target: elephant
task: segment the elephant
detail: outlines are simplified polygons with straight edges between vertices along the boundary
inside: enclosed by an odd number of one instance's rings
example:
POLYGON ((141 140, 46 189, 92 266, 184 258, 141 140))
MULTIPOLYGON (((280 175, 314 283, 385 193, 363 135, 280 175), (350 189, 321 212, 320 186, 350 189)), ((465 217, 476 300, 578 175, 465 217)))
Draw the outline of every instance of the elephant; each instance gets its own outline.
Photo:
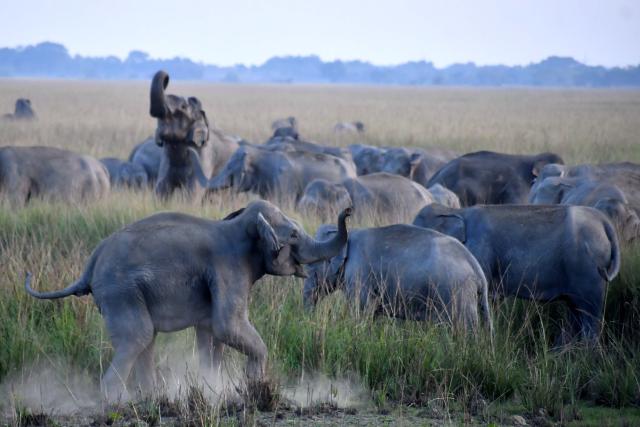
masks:
POLYGON ((163 71, 158 71, 153 78, 150 91, 150 115, 158 120, 154 141, 163 149, 155 190, 157 195, 163 198, 169 197, 177 190, 182 190, 196 199, 201 198, 205 191, 196 175, 196 169, 201 170, 208 179, 219 171, 239 146, 238 141, 234 138, 228 137, 210 124, 199 100, 192 96, 186 100, 182 97, 164 94, 169 82, 169 75, 163 71))
POLYGON ((30 100, 25 98, 20 98, 16 100, 14 114, 4 114, 3 119, 11 121, 14 120, 26 121, 29 120, 35 120, 36 116, 32 108, 30 100))
POLYGON ((435 173, 427 183, 427 188, 439 183, 454 192, 459 198, 462 205, 467 206, 484 203, 489 204, 521 204, 526 202, 534 178, 545 165, 555 163, 564 164, 563 160, 558 155, 551 153, 544 153, 530 156, 526 155, 514 155, 485 151, 481 151, 463 155, 450 161, 435 173))
POLYGON ((459 208, 461 207, 459 199, 456 194, 444 187, 439 184, 436 184, 428 188, 428 190, 436 203, 452 208, 459 208))
POLYGON ((292 126, 286 127, 280 127, 275 130, 273 134, 271 139, 277 139, 290 138, 295 140, 299 140, 299 133, 296 128, 292 126))
MULTIPOLYGON (((478 262, 464 246, 455 239, 437 232, 405 224, 397 224, 383 227, 350 230, 347 244, 339 254, 328 260, 308 264, 302 300, 306 309, 312 309, 320 297, 339 289, 344 291, 348 300, 353 303, 361 310, 372 308, 375 314, 383 314, 396 318, 423 321, 435 317, 470 331, 476 329, 478 322, 478 303, 486 328, 492 332, 492 322, 489 309, 487 280, 478 262)), ((316 239, 327 239, 339 231, 332 225, 322 225, 316 235, 316 239)))
POLYGON ((358 176, 360 176, 378 172, 382 172, 384 161, 384 156, 385 150, 379 147, 361 144, 352 144, 348 146, 351 153, 354 164, 355 163, 358 176))
POLYGON ((111 157, 100 159, 101 163, 106 167, 109 173, 111 188, 119 187, 137 189, 144 189, 148 187, 148 181, 147 174, 144 168, 139 164, 134 163, 111 157))
POLYGON ((308 184, 298 203, 298 211, 309 213, 314 213, 324 219, 341 209, 348 206, 354 206, 359 218, 373 218, 404 222, 412 219, 423 206, 433 202, 433 198, 428 190, 407 178, 400 176, 381 172, 364 176, 352 177, 336 182, 332 182, 325 179, 317 179, 308 184))
POLYGON ((640 236, 640 218, 628 201, 623 191, 616 185, 607 181, 595 180, 585 177, 568 177, 552 176, 534 184, 529 196, 529 202, 533 204, 555 204, 589 206, 602 211, 616 226, 620 239, 626 242, 631 242, 640 236))
POLYGON ((543 302, 561 300, 567 302, 571 316, 572 336, 590 339, 598 338, 606 285, 618 274, 620 267, 620 250, 617 235, 611 222, 598 210, 584 206, 496 205, 481 205, 459 209, 452 209, 436 204, 431 204, 422 209, 413 222, 414 225, 433 229, 456 238, 466 246, 479 262, 490 283, 492 294, 503 296, 510 296, 543 302))
POLYGON ((140 388, 148 393, 154 386, 153 348, 157 332, 172 332, 195 326, 201 370, 219 369, 224 344, 249 356, 246 371, 250 383, 263 380, 267 358, 267 348, 248 318, 248 297, 253 284, 266 274, 282 276, 294 275, 304 277, 302 265, 327 259, 339 253, 347 242, 346 218, 351 214, 350 209, 343 211, 338 218, 338 233, 329 240, 317 241, 307 234, 301 226, 283 214, 277 207, 266 201, 256 201, 218 221, 195 217, 180 213, 159 213, 130 224, 103 240, 92 253, 80 278, 65 289, 48 292, 37 292, 31 288, 31 274, 27 275, 25 287, 28 294, 40 299, 52 299, 91 294, 102 315, 114 349, 114 356, 102 380, 102 389, 108 400, 118 400, 125 395, 124 386, 133 368, 140 388))
POLYGON ((428 180, 440 167, 450 160, 458 156, 458 154, 452 151, 433 147, 417 148, 395 147, 384 147, 382 167, 382 171, 408 177, 424 186, 426 189, 428 180))
POLYGON ((155 137, 150 137, 145 140, 134 147, 128 158, 129 162, 142 167, 146 172, 149 185, 155 187, 163 155, 163 150, 157 143, 156 145, 155 137))
MULTIPOLYGON (((353 159, 351 153, 347 148, 327 146, 312 142, 290 137, 276 137, 274 136, 264 144, 265 147, 276 150, 282 149, 286 151, 305 151, 313 153, 319 153, 331 155, 342 159, 353 164, 353 159)), ((355 164, 352 165, 355 169, 355 164)))
POLYGON ((0 191, 9 201, 11 205, 18 207, 24 205, 33 199, 40 198, 51 201, 76 202, 99 199, 108 194, 110 190, 109 174, 105 166, 93 157, 58 148, 37 146, 27 147, 6 146, 0 148, 0 191))
POLYGON ((360 121, 354 121, 352 122, 340 122, 335 125, 333 129, 335 133, 363 133, 365 129, 364 124, 360 121))
POLYGON ((234 154, 220 173, 209 181, 204 183, 210 193, 229 188, 239 192, 254 192, 266 199, 287 201, 292 199, 296 203, 301 196, 307 184, 316 179, 321 178, 330 181, 337 181, 356 176, 353 164, 334 156, 320 153, 313 153, 305 151, 290 151, 270 150, 259 146, 243 144, 234 154))
POLYGON ((292 128, 296 130, 298 126, 296 118, 292 116, 289 116, 289 117, 281 119, 276 120, 272 123, 271 128, 274 132, 275 131, 281 128, 292 128))

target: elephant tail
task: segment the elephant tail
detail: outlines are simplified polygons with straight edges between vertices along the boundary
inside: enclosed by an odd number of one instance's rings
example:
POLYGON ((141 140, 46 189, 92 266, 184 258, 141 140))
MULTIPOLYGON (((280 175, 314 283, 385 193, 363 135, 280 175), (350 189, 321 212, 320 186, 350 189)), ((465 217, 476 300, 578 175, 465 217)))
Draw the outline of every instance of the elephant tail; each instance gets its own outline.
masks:
POLYGON ((492 341, 493 339, 493 325, 490 308, 488 294, 488 289, 489 287, 487 279, 477 259, 472 254, 472 265, 478 281, 478 294, 481 314, 485 327, 489 331, 492 341))
POLYGON ((598 271, 602 278, 608 282, 612 281, 617 275, 620 269, 620 248, 617 234, 613 226, 609 220, 605 219, 603 222, 604 229, 611 246, 611 256, 609 264, 606 268, 602 267, 598 267, 598 271))
POLYGON ((82 296, 90 294, 92 292, 90 282, 94 267, 97 260, 98 256, 101 251, 102 244, 101 243, 91 256, 90 260, 81 277, 76 281, 67 287, 61 290, 48 292, 37 292, 31 287, 32 277, 31 273, 27 272, 25 283, 25 290, 32 296, 39 299, 55 299, 62 298, 73 295, 78 296, 82 296))

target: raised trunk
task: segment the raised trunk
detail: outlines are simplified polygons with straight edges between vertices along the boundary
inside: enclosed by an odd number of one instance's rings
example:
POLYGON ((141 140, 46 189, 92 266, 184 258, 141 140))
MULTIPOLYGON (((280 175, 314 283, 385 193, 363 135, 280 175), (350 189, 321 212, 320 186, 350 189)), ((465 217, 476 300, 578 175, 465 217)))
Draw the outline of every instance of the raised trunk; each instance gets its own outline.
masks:
POLYGON ((308 237, 300 244, 296 246, 295 255, 297 262, 304 264, 308 264, 328 259, 339 254, 342 249, 347 243, 348 235, 346 224, 346 218, 352 214, 352 208, 347 208, 339 215, 338 222, 338 230, 335 236, 325 241, 317 241, 312 238, 308 237))
POLYGON ((153 78, 150 91, 150 116, 157 118, 163 118, 167 115, 168 109, 166 102, 164 91, 168 85, 169 81, 169 77, 167 73, 161 70, 156 73, 153 78))

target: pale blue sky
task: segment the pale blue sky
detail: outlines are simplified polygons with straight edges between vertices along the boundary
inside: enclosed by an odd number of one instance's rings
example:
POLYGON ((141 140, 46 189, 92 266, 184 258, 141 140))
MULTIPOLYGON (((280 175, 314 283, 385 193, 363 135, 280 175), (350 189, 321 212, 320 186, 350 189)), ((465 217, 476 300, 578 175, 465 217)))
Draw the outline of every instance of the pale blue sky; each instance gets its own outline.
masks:
POLYGON ((158 58, 183 56, 208 63, 227 65, 238 63, 260 64, 273 55, 298 55, 317 54, 323 59, 362 59, 378 64, 394 64, 412 60, 431 60, 438 66, 470 61, 480 64, 525 64, 538 61, 550 55, 572 56, 583 62, 608 66, 640 64, 640 0, 451 0, 447 1, 417 0, 320 0, 219 1, 211 0, 152 1, 144 0, 0 0, 0 46, 26 45, 48 40, 64 43, 72 54, 101 55, 113 54, 122 58, 132 49, 143 50, 158 58))

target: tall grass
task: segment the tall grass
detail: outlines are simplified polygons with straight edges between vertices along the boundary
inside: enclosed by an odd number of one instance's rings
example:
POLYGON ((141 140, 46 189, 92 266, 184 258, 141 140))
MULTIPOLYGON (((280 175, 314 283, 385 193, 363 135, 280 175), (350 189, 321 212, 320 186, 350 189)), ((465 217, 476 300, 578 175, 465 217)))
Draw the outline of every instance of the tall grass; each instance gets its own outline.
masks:
MULTIPOLYGON (((354 311, 339 292, 324 299, 312 313, 303 311, 300 279, 267 277, 259 282, 253 291, 250 316, 269 348, 271 371, 283 377, 299 377, 305 372, 320 372, 332 377, 355 376, 366 385, 375 403, 381 406, 391 403, 424 404, 435 401, 473 413, 477 401, 512 402, 535 414, 540 408, 561 420, 569 407, 583 402, 619 408, 640 406, 640 248, 625 248, 621 273, 608 288, 601 346, 576 345, 563 351, 553 350, 553 337, 561 327, 557 319, 563 307, 506 300, 492 303, 495 328, 494 347, 483 334, 477 339, 454 333, 442 325, 380 318, 354 311)), ((360 142, 397 145, 439 145, 459 150, 494 149, 511 152, 556 151, 569 162, 623 160, 640 161, 640 120, 640 91, 435 90, 410 88, 260 87, 176 84, 171 92, 199 95, 211 119, 225 130, 258 142, 267 138, 271 119, 294 114, 300 119, 302 135, 332 144, 344 144, 356 140, 334 136, 330 131, 337 120, 363 119, 368 129, 360 142)), ((217 197, 203 204, 179 202, 161 203, 149 194, 116 192, 89 207, 36 202, 17 211, 0 204, 0 384, 18 372, 35 365, 70 366, 97 381, 112 355, 97 309, 89 297, 44 302, 29 298, 22 288, 26 271, 34 272, 37 289, 58 289, 77 279, 97 242, 127 224, 161 210, 176 210, 214 219, 245 205, 253 196, 217 197)), ((9 110, 18 96, 30 97, 41 120, 32 124, 10 123, 0 129, 0 145, 53 145, 95 155, 126 157, 134 144, 153 132, 154 122, 147 116, 147 84, 0 81, 0 103, 9 110)), ((319 219, 294 213, 288 206, 283 208, 302 222, 310 233, 319 225, 319 219)), ((381 219, 366 217, 365 224, 379 224, 381 219)), ((182 342, 192 342, 193 333, 187 331, 182 342)), ((161 344, 157 350, 160 356, 167 350, 161 344)))

